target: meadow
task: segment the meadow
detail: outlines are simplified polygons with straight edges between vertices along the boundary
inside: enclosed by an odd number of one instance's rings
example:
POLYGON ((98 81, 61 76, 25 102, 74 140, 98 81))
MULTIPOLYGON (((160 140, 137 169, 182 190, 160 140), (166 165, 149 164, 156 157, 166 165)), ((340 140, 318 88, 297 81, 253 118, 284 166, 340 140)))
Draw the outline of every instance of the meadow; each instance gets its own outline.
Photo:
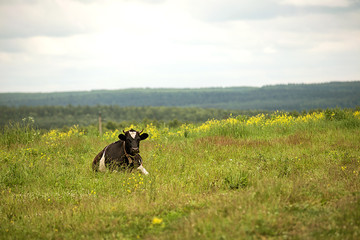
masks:
POLYGON ((95 155, 110 143, 116 141, 121 129, 106 132, 100 137, 95 128, 72 127, 66 131, 56 130, 42 131, 33 127, 32 118, 24 119, 21 123, 8 126, 3 129, 0 144, 0 239, 360 239, 360 112, 352 110, 329 109, 325 111, 305 113, 296 117, 284 112, 276 112, 249 117, 245 116, 231 116, 224 120, 210 120, 201 124, 184 124, 177 128, 156 127, 151 124, 126 127, 141 130, 150 134, 150 138, 142 142, 140 148, 145 167, 150 174, 146 177, 138 172, 114 172, 96 173, 91 170, 91 162, 95 155))

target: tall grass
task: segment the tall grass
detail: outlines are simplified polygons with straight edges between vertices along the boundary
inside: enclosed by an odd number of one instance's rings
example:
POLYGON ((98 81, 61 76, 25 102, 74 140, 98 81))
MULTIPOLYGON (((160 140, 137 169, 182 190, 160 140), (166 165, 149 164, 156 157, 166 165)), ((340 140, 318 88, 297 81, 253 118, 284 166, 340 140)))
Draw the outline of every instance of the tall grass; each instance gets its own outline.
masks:
POLYGON ((26 144, 31 142, 38 138, 40 134, 40 131, 34 128, 33 123, 34 125, 34 119, 31 117, 26 118, 22 119, 22 122, 8 123, 10 124, 6 125, 2 131, 2 136, 0 140, 1 144, 9 147, 11 145, 16 143, 17 144, 26 144))
POLYGON ((209 121, 201 125, 185 125, 178 129, 158 129, 151 125, 143 126, 152 138, 141 143, 141 152, 145 168, 151 173, 147 177, 136 172, 94 173, 91 169, 91 160, 104 146, 116 140, 117 131, 109 132, 100 137, 91 131, 87 132, 74 127, 64 132, 57 130, 42 133, 30 126, 9 127, 3 133, 0 148, 0 239, 192 239, 251 239, 264 238, 295 239, 356 239, 360 237, 360 188, 359 184, 360 158, 360 121, 358 113, 336 109, 317 115, 293 117, 286 113, 278 113, 250 118, 240 117, 219 121, 209 121))

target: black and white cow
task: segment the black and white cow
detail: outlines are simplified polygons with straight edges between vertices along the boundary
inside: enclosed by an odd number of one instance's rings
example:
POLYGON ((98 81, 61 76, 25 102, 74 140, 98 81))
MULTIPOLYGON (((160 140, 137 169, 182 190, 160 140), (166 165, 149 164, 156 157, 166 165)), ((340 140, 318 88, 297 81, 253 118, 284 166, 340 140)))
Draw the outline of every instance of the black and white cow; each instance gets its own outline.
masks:
POLYGON ((145 140, 149 135, 146 133, 139 132, 132 129, 127 132, 123 131, 124 134, 120 134, 118 137, 120 140, 116 142, 112 143, 104 148, 93 160, 92 167, 94 171, 105 171, 107 167, 109 170, 128 169, 132 170, 136 168, 146 175, 149 174, 148 173, 142 164, 142 159, 140 155, 139 146, 141 140, 145 140))

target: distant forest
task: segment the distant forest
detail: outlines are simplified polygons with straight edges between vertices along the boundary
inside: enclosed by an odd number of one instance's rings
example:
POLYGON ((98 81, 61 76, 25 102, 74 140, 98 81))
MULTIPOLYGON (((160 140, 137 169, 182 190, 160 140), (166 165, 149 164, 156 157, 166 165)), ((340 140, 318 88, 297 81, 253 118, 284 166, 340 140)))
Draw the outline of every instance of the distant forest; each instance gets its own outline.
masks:
POLYGON ((282 110, 298 114, 303 111, 331 108, 355 108, 360 106, 360 82, 336 82, 321 84, 299 84, 268 86, 258 88, 248 87, 220 88, 188 89, 137 89, 79 92, 37 93, 0 93, 0 128, 10 123, 20 122, 25 118, 31 117, 35 119, 35 126, 48 129, 76 125, 85 126, 97 124, 99 112, 101 113, 104 124, 108 129, 124 126, 129 123, 145 123, 164 124, 170 127, 176 127, 183 123, 190 122, 203 122, 209 119, 223 119, 233 115, 244 115, 251 116, 263 112, 282 110))
POLYGON ((321 108, 353 108, 360 105, 360 81, 352 82, 335 82, 320 84, 299 84, 279 85, 259 87, 204 88, 196 89, 136 89, 114 90, 102 90, 82 92, 27 93, 4 93, 0 94, 0 106, 65 106, 69 105, 76 106, 85 106, 108 105, 125 107, 134 106, 138 107, 153 106, 182 107, 213 108, 235 110, 265 110, 272 111, 277 110, 294 111, 292 110, 300 111, 321 108))

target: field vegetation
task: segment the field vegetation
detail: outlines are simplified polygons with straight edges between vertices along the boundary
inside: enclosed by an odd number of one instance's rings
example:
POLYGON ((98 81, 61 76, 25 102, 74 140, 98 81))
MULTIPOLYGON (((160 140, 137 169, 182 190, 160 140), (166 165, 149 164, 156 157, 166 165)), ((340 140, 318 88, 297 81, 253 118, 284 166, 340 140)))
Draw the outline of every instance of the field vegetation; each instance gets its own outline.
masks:
POLYGON ((69 126, 77 125, 81 127, 86 127, 90 125, 97 125, 99 113, 101 114, 104 127, 110 130, 117 128, 123 128, 132 124, 142 123, 145 124, 151 122, 158 127, 165 125, 169 127, 178 127, 184 123, 199 123, 204 122, 211 118, 218 119, 223 119, 228 118, 231 113, 235 115, 244 115, 253 116, 265 111, 250 110, 252 111, 236 110, 213 109, 193 108, 163 107, 131 107, 109 106, 30 106, 14 107, 0 106, 0 129, 10 122, 18 122, 25 118, 31 117, 36 119, 35 126, 42 129, 48 129, 61 128, 69 126))
POLYGON ((33 126, 33 119, 27 118, 20 123, 9 125, 3 129, 0 146, 0 239, 360 239, 360 183, 359 179, 360 165, 360 111, 330 109, 295 116, 284 112, 246 116, 242 115, 221 120, 211 120, 198 124, 184 124, 176 128, 160 127, 150 123, 130 124, 124 128, 142 129, 150 135, 150 139, 142 142, 140 148, 145 167, 150 173, 147 177, 136 172, 114 172, 96 173, 91 170, 92 159, 106 145, 117 140, 117 136, 122 129, 110 130, 99 136, 95 127, 72 127, 66 131, 58 130, 41 131, 33 126))

